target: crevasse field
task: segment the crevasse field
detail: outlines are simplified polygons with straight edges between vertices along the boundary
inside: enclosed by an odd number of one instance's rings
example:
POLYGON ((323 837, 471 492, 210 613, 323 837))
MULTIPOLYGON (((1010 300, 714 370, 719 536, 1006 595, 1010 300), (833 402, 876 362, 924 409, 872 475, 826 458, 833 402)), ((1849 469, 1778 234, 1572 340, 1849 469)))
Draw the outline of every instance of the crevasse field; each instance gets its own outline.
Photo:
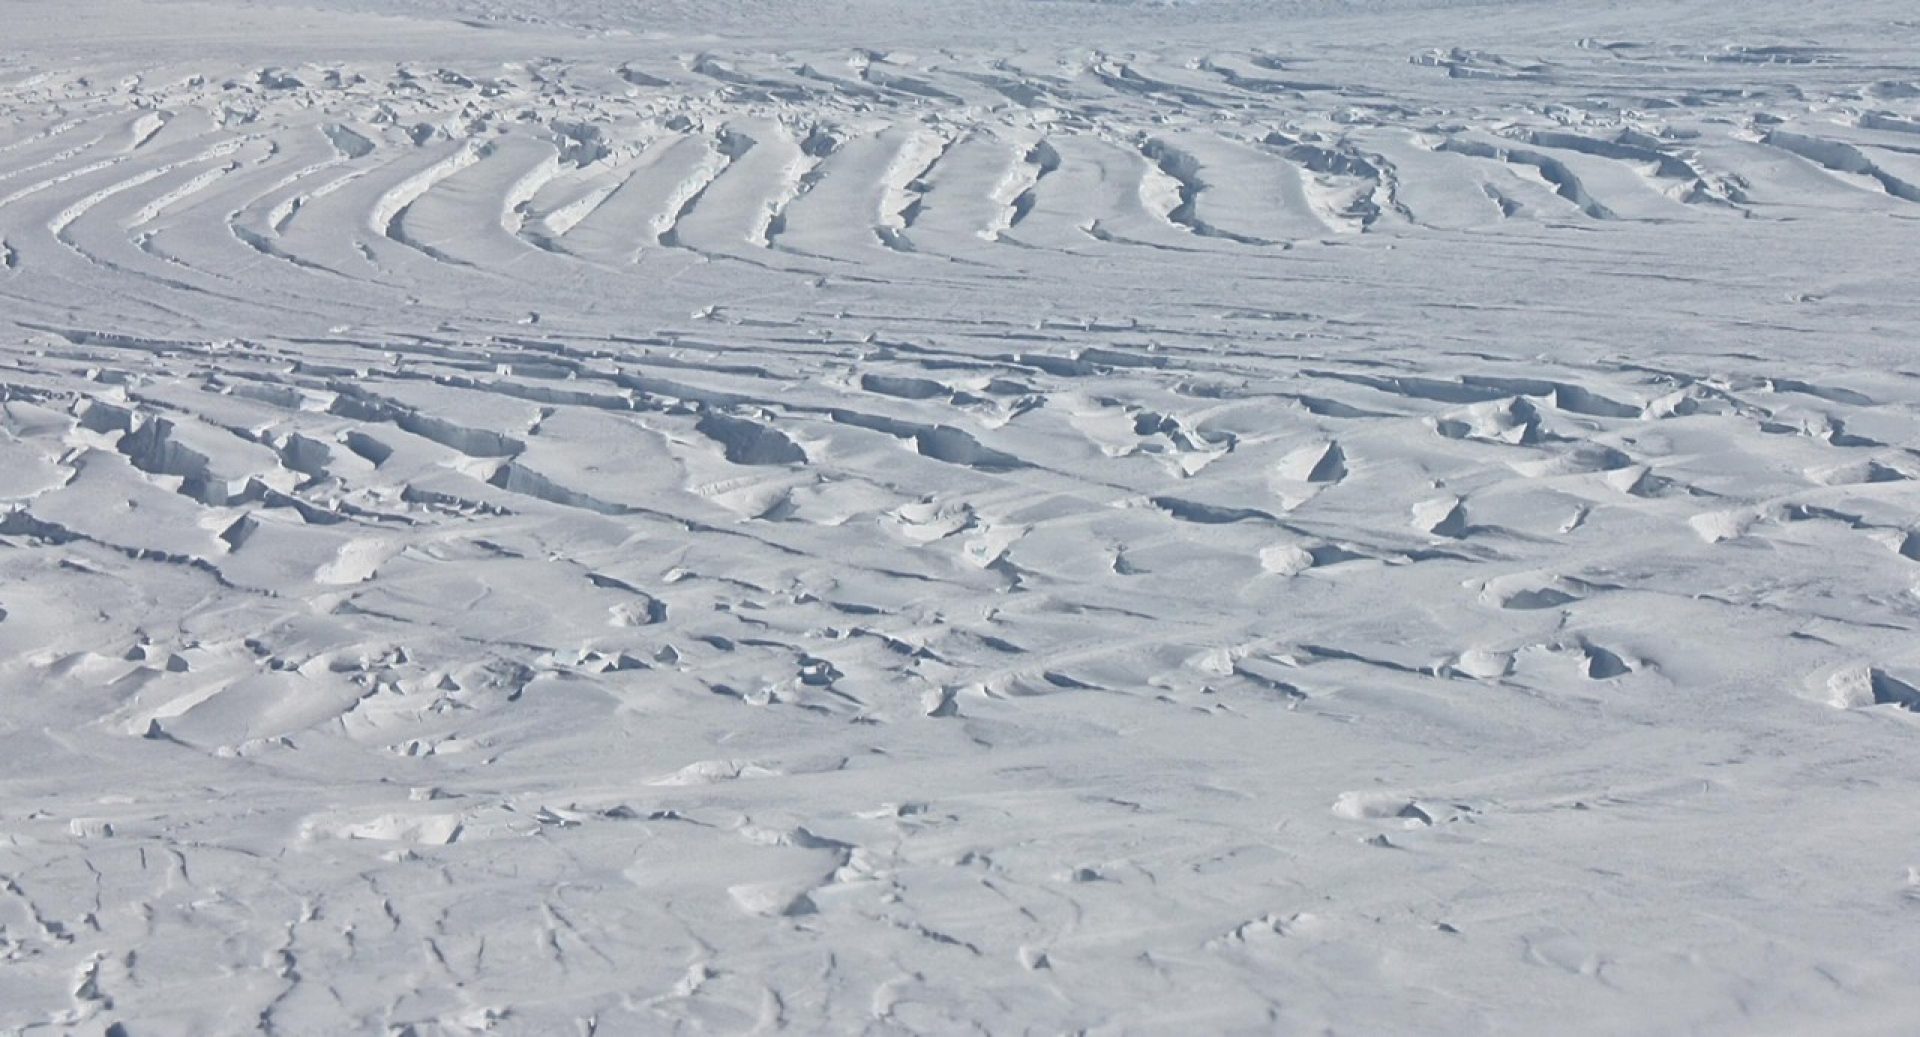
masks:
POLYGON ((1920 1016, 1920 9, 1905 1, 1076 0, 4 0, 0 42, 0 1034, 282 1034, 1912 1034, 1920 1016))

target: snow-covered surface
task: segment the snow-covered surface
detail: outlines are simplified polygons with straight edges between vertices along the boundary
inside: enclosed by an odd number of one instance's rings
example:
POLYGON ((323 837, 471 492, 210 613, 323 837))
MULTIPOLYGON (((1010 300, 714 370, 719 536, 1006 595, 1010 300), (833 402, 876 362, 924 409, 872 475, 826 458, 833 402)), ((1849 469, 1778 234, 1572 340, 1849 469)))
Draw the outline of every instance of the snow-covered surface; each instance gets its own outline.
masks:
POLYGON ((0 1032, 217 1033, 1106 1032, 1911 1033, 1920 1022, 1920 751, 1920 14, 1901 2, 1190 3, 367 0, 285 3, 9 0, 0 60, 0 1032))

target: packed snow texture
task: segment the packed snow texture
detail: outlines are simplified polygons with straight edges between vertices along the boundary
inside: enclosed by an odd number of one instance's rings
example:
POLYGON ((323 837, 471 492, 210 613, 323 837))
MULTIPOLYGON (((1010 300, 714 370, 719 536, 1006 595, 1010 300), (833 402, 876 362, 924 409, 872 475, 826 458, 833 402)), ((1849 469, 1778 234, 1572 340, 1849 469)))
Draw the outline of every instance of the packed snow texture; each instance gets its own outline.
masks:
POLYGON ((130 1034, 847 1032, 1902 1033, 1920 1022, 1920 716, 1920 16, 1908 2, 878 2, 10 0, 0 54, 0 1030, 130 1034))

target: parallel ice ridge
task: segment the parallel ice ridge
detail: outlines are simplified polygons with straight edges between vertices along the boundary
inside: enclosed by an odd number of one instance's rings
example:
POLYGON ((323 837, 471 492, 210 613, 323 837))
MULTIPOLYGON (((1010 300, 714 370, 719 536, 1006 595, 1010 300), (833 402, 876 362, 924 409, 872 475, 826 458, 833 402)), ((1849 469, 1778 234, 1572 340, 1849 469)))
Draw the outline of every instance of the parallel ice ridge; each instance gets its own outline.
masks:
POLYGON ((1904 937, 1901 877, 1829 861, 1867 906, 1795 898, 1814 877, 1766 862, 1846 857, 1862 822, 1900 840, 1920 695, 1920 371, 1912 357, 1920 210, 1920 70, 1883 52, 1589 41, 1542 58, 1446 47, 1366 61, 1261 52, 690 53, 677 62, 0 71, 0 751, 10 764, 0 858, 0 1026, 234 1028, 599 1032, 1100 1027, 1466 1030, 1555 1024, 1570 1003, 1603 1028, 1665 998, 1682 1020, 1897 996, 1906 963, 1849 956, 1904 937), (1702 827, 1723 804, 1783 810, 1816 801, 1791 831, 1702 827), (1553 994, 1490 1017, 1517 968, 1553 994), (1643 876, 1705 904, 1676 919, 1643 876), (1757 959, 1783 963, 1764 990, 1739 977, 1757 959))

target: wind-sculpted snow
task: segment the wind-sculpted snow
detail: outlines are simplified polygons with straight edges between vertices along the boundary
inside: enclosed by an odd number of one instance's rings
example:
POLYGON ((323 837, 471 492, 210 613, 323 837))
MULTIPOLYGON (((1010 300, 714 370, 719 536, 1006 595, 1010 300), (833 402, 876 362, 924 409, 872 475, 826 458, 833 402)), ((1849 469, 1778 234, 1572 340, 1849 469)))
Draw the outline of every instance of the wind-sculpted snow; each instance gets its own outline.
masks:
POLYGON ((122 1033, 1205 1032, 1721 1032, 1900 1029, 1914 1018, 1920 607, 1920 29, 1898 4, 1865 5, 1822 29, 1800 4, 1677 20, 1659 43, 1618 37, 1583 5, 1521 4, 1447 19, 1388 10, 1182 36, 1179 10, 1127 5, 1123 38, 895 47, 850 19, 785 49, 742 38, 520 30, 491 4, 473 26, 243 9, 201 54, 79 51, 33 35, 0 58, 0 1029, 122 1033), (399 59, 341 29, 451 40, 454 59, 399 59))

